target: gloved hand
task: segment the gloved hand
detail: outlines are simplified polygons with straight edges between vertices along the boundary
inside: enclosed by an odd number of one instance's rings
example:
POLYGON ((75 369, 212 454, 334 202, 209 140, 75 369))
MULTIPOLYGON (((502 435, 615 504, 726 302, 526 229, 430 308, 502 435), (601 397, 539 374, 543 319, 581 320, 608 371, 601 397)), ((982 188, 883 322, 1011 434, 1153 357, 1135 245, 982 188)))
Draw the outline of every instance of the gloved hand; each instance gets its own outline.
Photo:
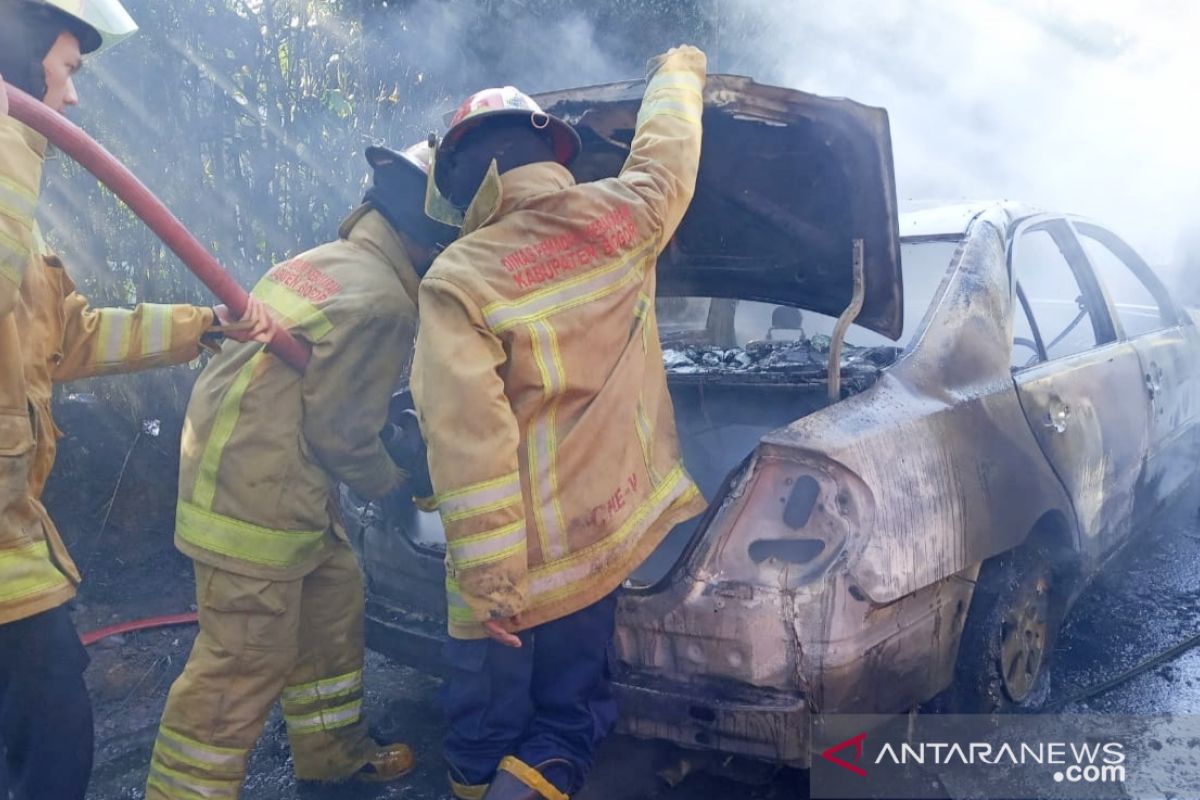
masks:
POLYGON ((427 460, 427 449, 420 431, 416 413, 411 410, 405 410, 400 415, 396 423, 389 423, 380 435, 386 450, 396 464, 408 473, 409 478, 406 490, 415 498, 426 498, 434 495, 427 460))

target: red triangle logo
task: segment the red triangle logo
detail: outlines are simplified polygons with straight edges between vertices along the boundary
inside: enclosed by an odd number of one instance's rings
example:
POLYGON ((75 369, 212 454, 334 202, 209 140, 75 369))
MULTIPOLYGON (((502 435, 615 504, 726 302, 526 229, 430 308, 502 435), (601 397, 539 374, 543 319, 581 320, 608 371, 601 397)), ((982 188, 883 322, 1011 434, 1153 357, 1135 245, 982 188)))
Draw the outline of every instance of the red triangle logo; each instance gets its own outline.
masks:
POLYGON ((866 777, 866 770, 856 765, 863 755, 863 744, 867 734, 863 732, 849 739, 825 749, 821 754, 825 759, 842 768, 850 771, 862 777, 866 777), (853 762, 847 762, 835 754, 852 746, 856 749, 853 762))

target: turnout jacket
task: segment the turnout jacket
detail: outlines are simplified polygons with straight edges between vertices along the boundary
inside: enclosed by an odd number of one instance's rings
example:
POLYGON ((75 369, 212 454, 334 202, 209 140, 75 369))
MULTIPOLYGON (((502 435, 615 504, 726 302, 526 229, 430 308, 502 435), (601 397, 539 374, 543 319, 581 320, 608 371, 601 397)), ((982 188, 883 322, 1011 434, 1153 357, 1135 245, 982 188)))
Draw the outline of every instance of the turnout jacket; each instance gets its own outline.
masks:
POLYGON ((379 213, 364 204, 343 223, 337 239, 273 267, 252 290, 297 337, 312 344, 312 360, 302 375, 254 343, 226 345, 199 376, 189 403, 181 445, 181 464, 175 540, 178 548, 195 560, 235 573, 272 580, 291 580, 307 574, 326 557, 335 535, 345 537, 337 522, 335 482, 343 482, 365 498, 379 498, 399 488, 406 476, 388 456, 379 438, 392 394, 410 357, 416 322, 417 275, 401 238, 379 213))
POLYGON ((46 139, 10 117, 0 115, 0 625, 54 608, 73 597, 81 576, 39 498, 54 462, 59 433, 51 414, 52 383, 93 376, 132 371, 189 361, 200 355, 200 336, 212 326, 213 310, 186 305, 141 304, 132 309, 92 309, 65 272, 62 262, 45 248, 34 224, 46 139))
POLYGON ((630 151, 619 177, 576 185, 569 170, 555 163, 530 164, 497 176, 494 165, 466 214, 462 236, 437 259, 420 286, 421 326, 414 355, 413 393, 428 451, 437 504, 445 527, 449 631, 456 638, 482 637, 480 622, 519 614, 518 628, 529 628, 572 613, 614 591, 677 523, 702 512, 705 503, 682 465, 654 313, 656 260, 682 219, 693 194, 700 156, 705 58, 700 50, 683 46, 653 60, 630 151))

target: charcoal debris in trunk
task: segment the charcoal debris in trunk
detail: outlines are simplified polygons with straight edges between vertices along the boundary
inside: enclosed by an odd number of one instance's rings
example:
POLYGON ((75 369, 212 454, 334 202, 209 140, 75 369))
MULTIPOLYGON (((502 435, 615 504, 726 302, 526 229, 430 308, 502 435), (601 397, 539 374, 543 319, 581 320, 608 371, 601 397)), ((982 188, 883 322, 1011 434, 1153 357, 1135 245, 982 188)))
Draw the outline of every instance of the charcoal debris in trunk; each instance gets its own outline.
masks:
MULTIPOLYGON (((700 378, 712 376, 743 376, 753 382, 808 383, 822 383, 826 381, 830 340, 825 336, 815 336, 811 338, 792 341, 756 341, 741 347, 730 348, 677 344, 664 349, 664 365, 672 380, 686 379, 688 375, 700 378)), ((846 395, 863 391, 877 380, 882 371, 894 363, 901 349, 891 346, 861 347, 845 344, 843 351, 841 371, 846 395)))

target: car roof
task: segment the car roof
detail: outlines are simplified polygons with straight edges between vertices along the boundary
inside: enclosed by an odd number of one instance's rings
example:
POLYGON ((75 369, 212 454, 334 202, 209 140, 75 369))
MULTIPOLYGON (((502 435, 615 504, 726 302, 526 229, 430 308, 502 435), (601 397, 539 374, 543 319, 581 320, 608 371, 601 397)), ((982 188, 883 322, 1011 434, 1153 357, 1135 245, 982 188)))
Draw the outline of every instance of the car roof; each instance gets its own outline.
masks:
POLYGON ((998 210, 1012 222, 1040 213, 1045 210, 1023 202, 1005 200, 946 201, 930 200, 904 202, 904 209, 899 216, 899 232, 902 239, 942 238, 959 238, 963 236, 974 219, 986 210, 998 210))

